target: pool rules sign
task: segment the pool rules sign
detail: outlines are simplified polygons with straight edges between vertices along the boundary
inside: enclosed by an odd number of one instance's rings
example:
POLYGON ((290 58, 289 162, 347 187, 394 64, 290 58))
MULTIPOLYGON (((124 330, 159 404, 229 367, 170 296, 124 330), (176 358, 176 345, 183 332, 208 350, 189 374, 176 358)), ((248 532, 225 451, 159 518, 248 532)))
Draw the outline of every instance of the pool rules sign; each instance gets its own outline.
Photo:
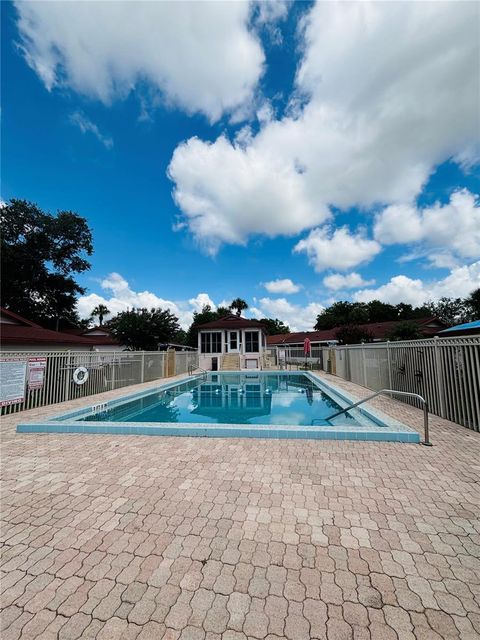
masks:
POLYGON ((15 358, 0 358, 0 406, 5 406, 18 403, 23 402, 25 398, 26 380, 27 364, 27 360, 15 358))
POLYGON ((24 402, 25 398, 27 383, 29 392, 43 388, 44 378, 47 362, 46 357, 34 357, 29 359, 15 358, 0 358, 0 407, 24 402))
POLYGON ((28 371, 27 369, 28 377, 28 389, 33 390, 42 389, 44 382, 44 377, 47 364, 47 357, 35 357, 33 358, 29 358, 28 363, 28 371))

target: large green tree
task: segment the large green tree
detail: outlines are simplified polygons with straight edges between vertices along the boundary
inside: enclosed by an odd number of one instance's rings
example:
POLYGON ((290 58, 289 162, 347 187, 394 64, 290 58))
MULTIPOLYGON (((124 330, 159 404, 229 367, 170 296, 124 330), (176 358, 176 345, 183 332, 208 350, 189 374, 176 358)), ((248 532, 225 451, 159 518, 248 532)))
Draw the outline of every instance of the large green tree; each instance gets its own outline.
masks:
POLYGON ((55 215, 42 211, 36 204, 23 200, 13 199, 0 208, 0 218, 2 229, 1 246, 2 304, 13 311, 49 327, 58 328, 63 324, 78 323, 78 317, 75 310, 77 296, 86 292, 73 277, 89 269, 91 264, 86 259, 93 251, 91 231, 85 219, 72 211, 60 211, 55 215))
POLYGON ((393 305, 376 300, 373 300, 365 304, 364 308, 367 314, 368 320, 365 322, 375 322, 375 323, 387 321, 394 319, 398 317, 398 311, 393 305))
POLYGON ((145 309, 135 309, 119 313, 108 322, 108 328, 120 343, 133 350, 141 350, 154 351, 158 349, 158 343, 179 342, 181 331, 177 317, 168 310, 163 310, 159 308, 153 308, 149 310, 145 309))
POLYGON ((454 298, 442 297, 437 301, 428 303, 427 306, 431 315, 437 317, 448 326, 452 326, 469 320, 469 311, 466 304, 466 301, 460 298, 454 298))
POLYGON ((468 318, 469 321, 480 320, 480 287, 471 292, 471 293, 465 300, 465 306, 469 317, 468 318))
POLYGON ((314 328, 317 330, 332 329, 332 328, 350 324, 355 325, 368 322, 369 318, 367 306, 363 303, 356 303, 345 301, 339 301, 334 303, 329 307, 323 310, 317 317, 317 321, 314 328))
POLYGON ((263 318, 259 320, 265 327, 268 335, 286 334, 290 333, 290 327, 284 324, 284 322, 276 318, 275 319, 269 318, 263 318))
POLYGON ((330 329, 341 326, 383 322, 387 321, 408 320, 436 315, 443 319, 450 313, 454 315, 458 313, 457 306, 458 301, 445 298, 443 302, 426 304, 415 308, 405 302, 393 305, 376 300, 365 303, 360 302, 338 301, 322 311, 317 317, 315 328, 317 330, 330 329))
POLYGON ((384 340, 396 341, 405 340, 414 340, 422 338, 422 333, 419 325, 412 321, 404 320, 400 322, 387 333, 384 340))
POLYGON ((198 326, 213 321, 231 314, 231 309, 224 307, 219 307, 214 311, 210 305, 204 305, 201 311, 193 313, 193 320, 186 334, 185 344, 195 348, 199 345, 197 339, 198 333, 198 326))
POLYGON ((373 337, 370 332, 354 324, 348 324, 341 327, 336 331, 335 336, 340 345, 356 344, 373 341, 373 337))

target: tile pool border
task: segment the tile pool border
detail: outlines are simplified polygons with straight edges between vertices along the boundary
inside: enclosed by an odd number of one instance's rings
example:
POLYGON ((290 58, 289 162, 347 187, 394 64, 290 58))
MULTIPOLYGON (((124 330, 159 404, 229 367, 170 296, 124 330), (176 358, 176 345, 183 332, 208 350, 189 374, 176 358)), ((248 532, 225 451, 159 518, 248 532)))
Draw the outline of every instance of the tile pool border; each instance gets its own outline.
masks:
MULTIPOLYGON (((90 434, 131 435, 147 435, 213 437, 272 438, 373 441, 386 441, 416 443, 420 443, 420 436, 418 432, 378 410, 364 407, 355 411, 376 423, 378 427, 358 429, 355 425, 315 426, 271 425, 220 424, 216 425, 201 423, 103 422, 81 422, 77 418, 91 411, 96 405, 115 407, 132 401, 204 377, 200 374, 179 379, 101 403, 93 403, 79 409, 55 414, 40 422, 20 423, 15 430, 19 433, 67 433, 90 434)), ((309 371, 259 371, 259 375, 305 375, 321 389, 329 393, 343 407, 358 400, 355 396, 340 389, 309 371)), ((222 371, 221 374, 236 373, 245 373, 236 371, 222 371)))

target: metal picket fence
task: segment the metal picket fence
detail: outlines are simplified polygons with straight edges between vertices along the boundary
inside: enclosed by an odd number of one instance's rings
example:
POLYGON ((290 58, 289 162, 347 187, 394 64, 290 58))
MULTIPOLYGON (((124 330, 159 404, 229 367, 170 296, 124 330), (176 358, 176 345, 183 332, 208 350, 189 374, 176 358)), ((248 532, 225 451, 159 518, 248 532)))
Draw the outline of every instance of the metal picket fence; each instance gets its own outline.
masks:
MULTIPOLYGON (((330 368, 331 372, 338 376, 373 390, 384 388, 416 393, 426 398, 431 412, 476 431, 480 431, 480 336, 459 338, 437 338, 420 340, 346 346, 337 346, 324 350, 324 369, 330 368)), ((415 400, 404 398, 404 402, 415 404, 415 400)))
POLYGON ((267 352, 277 365, 283 362, 287 365, 300 365, 307 362, 310 367, 315 368, 322 368, 322 348, 316 346, 311 348, 311 352, 306 357, 303 347, 299 347, 287 345, 277 345, 273 348, 270 348, 267 352))
POLYGON ((18 352, 9 352, 1 351, 0 360, 10 359, 21 362, 36 358, 46 358, 46 366, 40 388, 29 388, 29 383, 25 385, 24 401, 2 407, 0 414, 4 415, 101 393, 107 391, 184 373, 198 366, 198 352, 178 352, 174 351, 160 352, 135 351, 109 352, 56 352, 52 351, 18 352), (74 371, 83 366, 88 372, 88 379, 82 384, 75 384, 73 377, 74 371))

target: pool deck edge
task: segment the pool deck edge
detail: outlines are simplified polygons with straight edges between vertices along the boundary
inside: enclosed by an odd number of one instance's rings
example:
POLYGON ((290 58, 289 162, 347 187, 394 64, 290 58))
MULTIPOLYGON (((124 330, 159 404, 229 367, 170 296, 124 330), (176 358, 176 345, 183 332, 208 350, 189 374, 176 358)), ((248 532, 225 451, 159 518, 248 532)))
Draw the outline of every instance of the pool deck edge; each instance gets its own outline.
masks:
POLYGON ((87 435, 97 434, 110 435, 184 436, 189 437, 234 438, 295 439, 334 440, 379 441, 420 443, 420 435, 415 431, 411 430, 397 431, 385 429, 385 431, 375 430, 356 430, 346 427, 327 428, 323 427, 300 428, 270 425, 270 428, 240 425, 210 425, 198 423, 180 424, 173 426, 143 423, 130 423, 126 424, 114 423, 81 423, 76 422, 66 423, 44 422, 17 424, 17 433, 43 433, 47 434, 72 433, 87 435))
MULTIPOLYGON (((84 407, 57 412, 41 421, 17 424, 16 429, 17 433, 55 434, 62 433, 93 435, 135 435, 225 438, 303 439, 327 440, 374 441, 420 443, 420 436, 418 432, 381 411, 369 408, 361 413, 380 423, 378 428, 357 430, 353 427, 340 425, 311 427, 292 425, 250 425, 238 424, 170 423, 122 422, 80 422, 75 419, 93 406, 89 403, 84 407)), ((132 399, 140 398, 160 389, 164 390, 175 385, 202 376, 183 374, 173 380, 163 379, 145 389, 139 390, 107 400, 106 404, 118 406, 132 399)), ((301 372, 322 388, 327 389, 347 404, 356 400, 355 396, 336 386, 313 372, 301 372)), ((262 373, 280 373, 277 371, 265 371, 262 373)))

